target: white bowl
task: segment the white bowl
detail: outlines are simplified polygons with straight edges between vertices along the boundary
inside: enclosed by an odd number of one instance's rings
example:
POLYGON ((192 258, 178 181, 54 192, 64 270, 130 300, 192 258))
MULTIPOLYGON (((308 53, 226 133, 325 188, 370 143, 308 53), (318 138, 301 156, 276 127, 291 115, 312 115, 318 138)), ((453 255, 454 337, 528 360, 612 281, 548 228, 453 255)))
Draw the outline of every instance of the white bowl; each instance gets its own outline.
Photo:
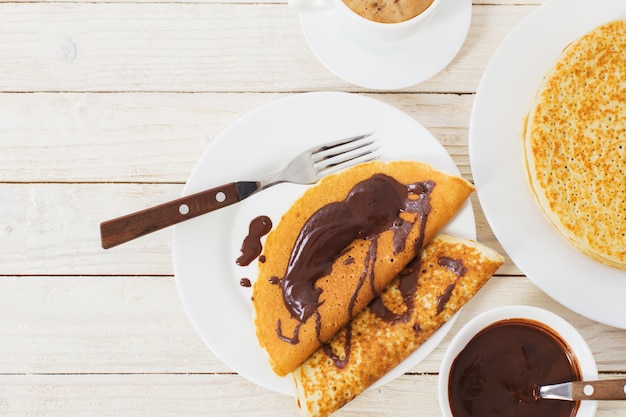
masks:
MULTIPOLYGON (((569 346, 577 361, 581 372, 582 380, 596 380, 598 376, 596 364, 591 351, 586 342, 574 327, 556 314, 537 307, 513 305, 496 308, 480 314, 465 325, 452 340, 443 358, 440 369, 438 383, 438 394, 441 411, 444 417, 454 417, 449 403, 448 388, 450 371, 453 361, 477 333, 494 323, 508 319, 528 319, 541 323, 555 331, 569 346)), ((577 417, 593 417, 597 408, 597 401, 582 401, 575 415, 577 417)))

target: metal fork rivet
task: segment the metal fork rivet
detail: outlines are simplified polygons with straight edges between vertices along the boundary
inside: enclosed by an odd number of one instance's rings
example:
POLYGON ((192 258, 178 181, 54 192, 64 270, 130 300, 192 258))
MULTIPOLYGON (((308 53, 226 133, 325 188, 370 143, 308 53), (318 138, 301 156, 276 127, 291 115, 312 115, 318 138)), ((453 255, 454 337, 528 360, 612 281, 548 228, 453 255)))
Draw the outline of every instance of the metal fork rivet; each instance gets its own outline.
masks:
POLYGON ((584 394, 587 396, 591 396, 594 392, 594 387, 591 385, 585 385, 583 389, 584 394))
POLYGON ((189 212, 189 206, 185 204, 181 204, 179 207, 179 213, 182 215, 187 215, 189 212))
POLYGON ((218 192, 215 196, 216 201, 222 203, 220 202, 224 202, 226 198, 226 196, 224 192, 218 192))

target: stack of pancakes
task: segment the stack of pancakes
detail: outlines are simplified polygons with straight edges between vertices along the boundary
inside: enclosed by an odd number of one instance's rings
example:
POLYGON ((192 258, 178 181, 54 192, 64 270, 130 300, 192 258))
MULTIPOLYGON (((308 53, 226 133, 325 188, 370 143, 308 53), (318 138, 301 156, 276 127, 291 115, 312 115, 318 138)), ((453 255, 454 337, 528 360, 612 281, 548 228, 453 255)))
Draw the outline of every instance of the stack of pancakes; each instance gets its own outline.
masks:
POLYGON ((528 118, 525 137, 525 157, 531 188, 543 212, 558 231, 585 254, 603 263, 626 270, 626 20, 618 20, 599 26, 567 46, 551 69, 545 76, 528 118))
MULTIPOLYGON (((253 287, 253 303, 258 341, 268 354, 269 362, 277 375, 283 376, 293 372, 299 395, 299 404, 306 415, 324 416, 338 408, 386 373, 418 347, 477 291, 502 263, 500 256, 475 243, 439 237, 431 243, 439 231, 458 211, 475 188, 462 178, 439 171, 426 164, 409 161, 364 163, 325 178, 317 185, 307 190, 284 215, 274 230, 267 236, 258 278, 253 287), (318 224, 311 226, 312 219, 329 207, 356 198, 361 202, 354 217, 380 216, 377 207, 395 199, 393 193, 385 193, 384 202, 377 201, 377 196, 353 195, 360 185, 383 177, 386 182, 384 189, 394 188, 406 194, 404 204, 383 229, 356 235, 343 248, 334 247, 327 269, 297 263, 325 263, 323 256, 306 257, 299 252, 308 245, 322 253, 334 243, 335 236, 322 246, 309 242, 317 232, 330 233, 318 224), (377 317, 360 318, 361 312, 373 308, 377 317), (297 281, 314 270, 320 272, 305 283, 297 281), (360 381, 343 385, 341 397, 335 395, 340 381, 360 381), (393 305, 398 291, 402 292, 400 299, 406 306, 393 305), (426 259, 418 256, 426 246, 432 249, 426 259), (367 358, 386 356, 386 360, 375 364, 367 358), (373 330, 386 328, 386 339, 373 330), (300 275, 290 277, 290 271, 300 271, 300 275), (383 290, 395 295, 380 296, 383 290), (442 260, 438 267, 429 266, 442 260)), ((353 221, 348 213, 345 222, 353 221)))

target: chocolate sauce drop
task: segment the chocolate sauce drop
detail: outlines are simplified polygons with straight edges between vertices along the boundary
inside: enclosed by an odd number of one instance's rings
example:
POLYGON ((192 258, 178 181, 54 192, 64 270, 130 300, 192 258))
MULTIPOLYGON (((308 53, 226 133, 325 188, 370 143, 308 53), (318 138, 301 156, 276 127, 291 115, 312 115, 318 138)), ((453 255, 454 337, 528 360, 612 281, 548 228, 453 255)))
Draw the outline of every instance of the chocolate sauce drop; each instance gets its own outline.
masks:
POLYGON ((242 266, 246 266, 248 265, 261 254, 262 248, 261 238, 268 233, 272 227, 272 223, 270 218, 266 216, 259 216, 252 220, 249 226, 249 233, 245 238, 241 247, 241 256, 236 260, 236 264, 242 266))

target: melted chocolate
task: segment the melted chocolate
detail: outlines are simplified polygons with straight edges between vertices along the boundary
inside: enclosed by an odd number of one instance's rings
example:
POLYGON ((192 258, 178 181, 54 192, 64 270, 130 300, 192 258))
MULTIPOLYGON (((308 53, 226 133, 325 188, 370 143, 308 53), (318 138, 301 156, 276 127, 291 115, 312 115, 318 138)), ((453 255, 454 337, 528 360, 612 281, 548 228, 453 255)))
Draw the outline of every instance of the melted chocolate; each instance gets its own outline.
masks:
POLYGON ((252 285, 250 279, 246 278, 242 278, 241 280, 240 278, 240 286, 249 288, 252 285))
MULTIPOLYGON (((361 277, 349 303, 349 314, 352 315, 358 293, 368 279, 372 290, 374 283, 374 264, 376 260, 376 236, 386 230, 394 230, 394 250, 398 251, 402 249, 411 225, 406 226, 399 216, 402 211, 418 213, 421 221, 420 236, 415 246, 417 253, 421 248, 426 219, 430 210, 430 202, 429 195, 435 185, 432 181, 405 186, 387 175, 376 174, 354 186, 344 201, 326 205, 313 214, 307 221, 300 232, 290 256, 286 272, 282 278, 272 277, 270 281, 281 286, 284 303, 292 318, 298 321, 293 336, 289 337, 282 334, 280 320, 277 324, 277 334, 281 340, 291 343, 298 343, 298 334, 301 324, 315 313, 318 324, 320 320, 318 309, 321 289, 314 287, 318 279, 329 274, 333 263, 349 244, 356 239, 365 239, 371 242, 361 277), (410 194, 417 195, 417 199, 408 198, 410 194)), ((320 325, 316 327, 318 339, 320 325)))
POLYGON ((544 400, 535 396, 534 390, 537 385, 551 384, 579 380, 580 372, 573 362, 573 358, 564 342, 550 331, 538 323, 519 319, 513 319, 494 324, 478 333, 457 357, 451 367, 449 382, 449 400, 452 413, 455 417, 569 417, 575 415, 579 402, 544 400))
POLYGON ((259 256, 262 250, 261 238, 268 233, 272 227, 272 223, 270 218, 266 216, 259 216, 252 220, 249 226, 249 232, 243 242, 241 249, 241 256, 236 260, 236 264, 242 266, 248 266, 253 260, 259 256))
POLYGON ((331 345, 327 343, 322 346, 323 350, 328 357, 332 360, 335 367, 342 369, 346 366, 349 360, 350 355, 351 351, 351 347, 352 329, 350 324, 347 324, 346 339, 344 345, 344 351, 343 355, 338 354, 333 351, 331 345))
POLYGON ((401 275, 399 278, 399 289, 402 296, 406 309, 403 313, 396 313, 390 310, 385 306, 383 301, 380 297, 376 297, 369 305, 370 311, 376 316, 385 322, 394 324, 408 321, 414 308, 414 296, 417 289, 418 274, 416 270, 410 273, 401 275))
POLYGON ((439 265, 448 269, 454 273, 459 277, 464 276, 467 272, 467 268, 465 267, 460 259, 454 259, 447 257, 441 257, 438 261, 439 265))
MULTIPOLYGON (((417 288, 417 281, 420 261, 417 255, 421 250, 424 242, 424 234, 428 216, 431 210, 430 201, 430 195, 436 184, 431 181, 425 181, 407 185, 407 188, 411 194, 419 196, 418 198, 407 201, 406 211, 418 214, 420 225, 420 233, 416 241, 413 249, 416 256, 406 267, 400 277, 399 289, 403 297, 403 301, 407 308, 405 312, 401 314, 395 313, 386 308, 381 298, 377 297, 370 303, 369 307, 371 312, 384 321, 392 323, 402 322, 406 322, 412 313, 413 307, 413 297, 417 288)), ((407 236, 414 224, 402 221, 402 219, 397 219, 400 221, 395 222, 392 228, 394 232, 394 243, 396 251, 403 250, 407 236)))
MULTIPOLYGON (((406 306, 406 312, 398 314, 388 310, 380 297, 375 297, 369 306, 371 312, 386 322, 395 323, 408 321, 414 308, 414 295, 417 290, 417 279, 419 267, 419 257, 417 257, 408 265, 404 272, 399 278, 399 289, 403 297, 403 301, 406 306)), ((414 246, 414 252, 417 256, 423 245, 426 222, 431 209, 430 202, 430 196, 435 184, 430 180, 422 183, 410 184, 407 188, 410 194, 417 195, 417 199, 407 200, 406 212, 418 213, 418 218, 420 222, 420 234, 414 246)), ((342 369, 347 365, 351 352, 351 346, 352 330, 351 323, 347 323, 346 338, 344 345, 344 355, 340 356, 333 352, 329 344, 324 344, 323 349, 326 354, 333 362, 336 367, 342 369)), ((397 253, 404 250, 407 236, 414 224, 398 218, 390 228, 394 235, 394 251, 397 253)), ((371 264, 371 281, 373 285, 373 261, 376 255, 377 241, 373 239, 366 261, 362 279, 367 275, 371 264)), ((351 316, 354 302, 359 289, 351 296, 350 311, 351 316)), ((413 328, 416 333, 421 332, 420 324, 415 324, 413 328)), ((362 280, 360 280, 358 289, 362 284, 362 280)))
POLYGON ((445 306, 450 299, 453 291, 459 279, 464 276, 467 272, 467 268, 463 265, 462 260, 458 259, 454 259, 447 257, 442 257, 438 259, 438 264, 443 267, 453 272, 457 276, 457 280, 453 283, 448 286, 442 295, 439 296, 437 300, 438 303, 437 308, 437 314, 441 314, 445 308, 445 306))
POLYGON ((453 291, 456 285, 456 282, 455 282, 451 284, 444 290, 444 293, 440 295, 437 299, 437 314, 441 314, 445 308, 445 306, 450 299, 453 291))

